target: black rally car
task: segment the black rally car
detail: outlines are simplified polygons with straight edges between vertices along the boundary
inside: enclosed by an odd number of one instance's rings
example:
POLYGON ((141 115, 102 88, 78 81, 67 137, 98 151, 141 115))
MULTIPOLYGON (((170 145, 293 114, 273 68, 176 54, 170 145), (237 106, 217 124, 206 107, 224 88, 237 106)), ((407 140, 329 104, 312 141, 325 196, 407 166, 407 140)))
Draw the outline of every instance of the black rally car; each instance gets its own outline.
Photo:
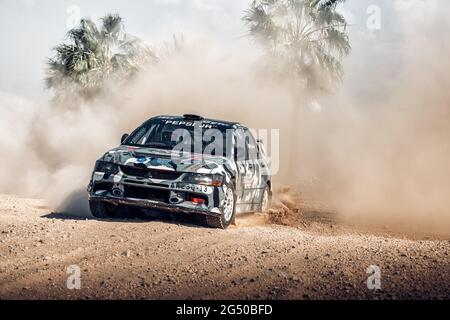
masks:
POLYGON ((249 129, 239 123, 208 119, 195 115, 182 116, 157 116, 146 121, 129 135, 123 134, 121 145, 104 154, 96 163, 88 188, 91 213, 98 218, 113 218, 120 207, 136 207, 146 210, 160 210, 174 212, 192 213, 202 215, 207 226, 225 229, 230 225, 237 213, 263 211, 270 207, 272 188, 269 165, 262 142, 256 140, 249 129))

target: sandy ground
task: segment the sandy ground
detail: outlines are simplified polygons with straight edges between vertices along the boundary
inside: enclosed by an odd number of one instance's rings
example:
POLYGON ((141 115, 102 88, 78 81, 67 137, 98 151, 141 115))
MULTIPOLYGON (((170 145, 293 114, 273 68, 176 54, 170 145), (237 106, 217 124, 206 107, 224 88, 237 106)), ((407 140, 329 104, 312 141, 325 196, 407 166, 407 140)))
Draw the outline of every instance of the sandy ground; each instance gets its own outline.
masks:
POLYGON ((87 216, 81 218, 51 212, 42 201, 3 195, 0 199, 0 299, 330 299, 450 299, 450 243, 448 239, 431 235, 412 235, 391 233, 387 230, 369 231, 339 223, 331 213, 317 205, 304 204, 283 213, 284 204, 278 203, 278 211, 273 211, 270 216, 254 215, 238 218, 235 226, 227 230, 208 229, 195 224, 190 218, 140 220, 136 219, 99 221, 87 216), (78 265, 81 271, 81 290, 67 289, 67 268, 71 265, 78 265), (367 267, 377 265, 381 271, 381 290, 369 290, 367 286, 367 267))

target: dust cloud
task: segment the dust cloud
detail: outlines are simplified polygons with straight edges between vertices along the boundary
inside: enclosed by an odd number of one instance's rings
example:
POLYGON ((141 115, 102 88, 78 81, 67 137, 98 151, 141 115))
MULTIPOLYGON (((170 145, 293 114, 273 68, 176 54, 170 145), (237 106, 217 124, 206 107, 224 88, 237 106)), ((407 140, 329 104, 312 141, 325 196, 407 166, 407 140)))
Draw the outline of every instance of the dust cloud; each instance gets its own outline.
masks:
POLYGON ((432 231, 450 235, 450 229, 450 73, 448 32, 450 25, 445 17, 450 13, 450 6, 444 2, 397 1, 398 19, 395 30, 402 35, 395 41, 377 40, 377 46, 372 45, 356 47, 346 66, 350 68, 360 67, 367 73, 351 72, 360 83, 356 84, 350 78, 338 95, 323 100, 322 112, 305 114, 303 125, 299 128, 298 163, 303 171, 299 176, 303 179, 301 190, 310 190, 313 196, 322 196, 332 203, 342 218, 353 223, 375 224, 413 231, 432 231), (354 85, 364 87, 364 96, 354 98, 354 85))
MULTIPOLYGON (((269 79, 260 72, 258 58, 250 59, 224 53, 220 46, 204 42, 187 44, 183 50, 166 57, 157 64, 149 66, 135 79, 125 86, 118 87, 111 84, 111 94, 76 108, 55 107, 48 104, 41 105, 0 91, 0 148, 2 152, 0 159, 0 192, 47 199, 50 205, 56 209, 78 215, 89 215, 85 190, 94 162, 104 152, 118 144, 121 135, 132 130, 153 115, 194 113, 209 117, 239 121, 252 128, 276 128, 281 130, 281 169, 275 178, 275 183, 295 186, 301 194, 287 196, 281 203, 294 199, 298 202, 312 197, 332 203, 342 219, 355 223, 392 225, 396 227, 450 233, 450 108, 449 45, 444 36, 434 32, 446 20, 420 21, 412 27, 407 22, 417 18, 405 15, 398 25, 407 31, 396 49, 402 64, 393 66, 388 55, 376 64, 396 69, 396 78, 387 88, 367 75, 366 84, 375 94, 366 99, 353 99, 351 84, 345 82, 342 91, 318 101, 320 108, 310 108, 294 98, 279 82, 269 79)), ((294 204, 289 209, 290 215, 298 207, 294 204)), ((345 65, 352 66, 351 55, 345 65)))
POLYGON ((147 66, 138 77, 124 86, 109 85, 108 95, 78 106, 43 104, 39 105, 21 98, 2 94, 0 101, 2 135, 0 139, 0 146, 6 156, 1 158, 1 171, 0 192, 13 193, 34 197, 44 197, 56 209, 83 216, 89 215, 85 190, 96 159, 109 149, 118 145, 122 134, 131 131, 150 117, 162 114, 179 114, 192 113, 214 118, 240 121, 252 128, 280 128, 285 121, 285 115, 290 109, 290 97, 284 89, 259 78, 243 61, 222 53, 219 46, 203 43, 200 51, 198 43, 190 43, 182 50, 164 58, 157 64, 147 66))

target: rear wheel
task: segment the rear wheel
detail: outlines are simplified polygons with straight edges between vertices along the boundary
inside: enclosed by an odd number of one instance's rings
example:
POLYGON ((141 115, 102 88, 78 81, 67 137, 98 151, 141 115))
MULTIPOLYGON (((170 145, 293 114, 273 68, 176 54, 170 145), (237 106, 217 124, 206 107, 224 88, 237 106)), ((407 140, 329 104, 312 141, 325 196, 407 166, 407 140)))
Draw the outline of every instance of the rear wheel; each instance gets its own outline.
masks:
POLYGON ((100 219, 115 218, 118 211, 118 206, 102 201, 90 201, 89 203, 91 212, 94 217, 100 219))
POLYGON ((228 228, 234 219, 235 215, 236 205, 236 199, 234 187, 233 185, 229 185, 225 192, 224 202, 221 215, 216 217, 217 216, 205 216, 206 223, 207 227, 224 229, 228 228))

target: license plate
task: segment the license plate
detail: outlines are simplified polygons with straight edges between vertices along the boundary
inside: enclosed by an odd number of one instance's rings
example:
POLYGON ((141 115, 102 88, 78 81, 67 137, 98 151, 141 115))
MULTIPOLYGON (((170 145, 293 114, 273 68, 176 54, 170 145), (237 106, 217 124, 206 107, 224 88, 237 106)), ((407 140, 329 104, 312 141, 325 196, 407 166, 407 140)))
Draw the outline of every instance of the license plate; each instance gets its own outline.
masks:
POLYGON ((200 193, 209 193, 209 188, 206 186, 190 184, 180 183, 173 183, 171 186, 172 189, 176 189, 180 190, 193 192, 200 193))

